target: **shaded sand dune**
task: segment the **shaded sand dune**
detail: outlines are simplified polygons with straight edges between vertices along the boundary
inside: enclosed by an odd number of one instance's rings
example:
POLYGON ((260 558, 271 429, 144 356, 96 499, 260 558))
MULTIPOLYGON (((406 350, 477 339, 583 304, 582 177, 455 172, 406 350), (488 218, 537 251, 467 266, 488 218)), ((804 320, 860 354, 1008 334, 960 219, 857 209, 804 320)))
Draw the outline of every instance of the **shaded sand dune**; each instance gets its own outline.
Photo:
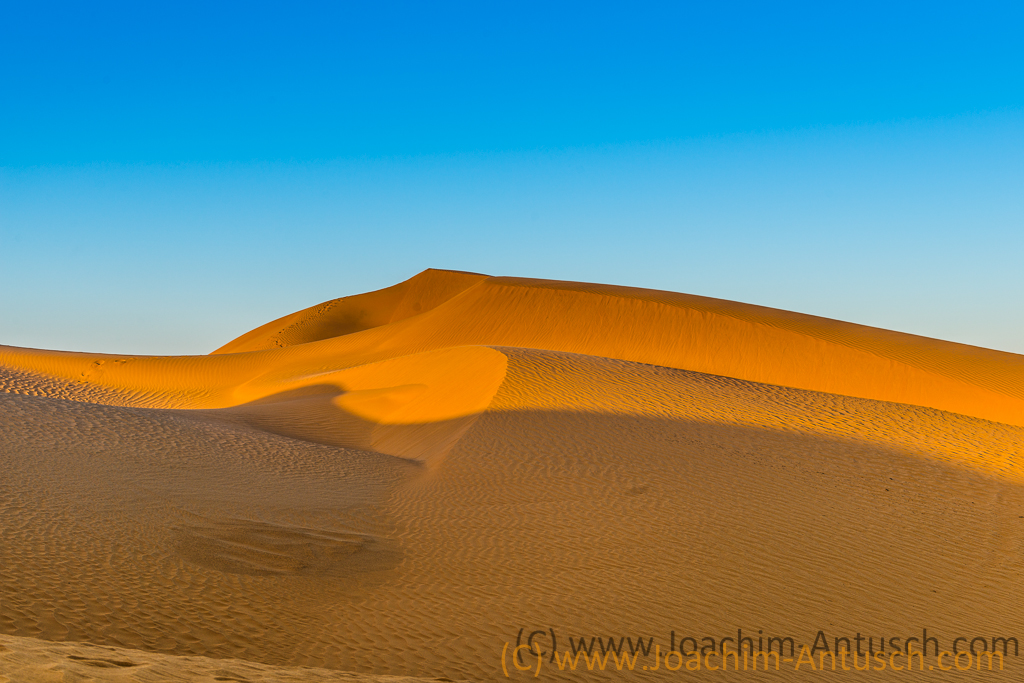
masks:
MULTIPOLYGON (((0 347, 0 633, 58 641, 82 641, 169 655, 243 659, 268 665, 480 680, 532 677, 502 660, 502 648, 532 634, 545 652, 541 679, 678 678, 670 672, 560 672, 548 658, 553 633, 563 651, 571 638, 652 638, 665 652, 672 637, 785 636, 811 646, 817 632, 850 637, 920 638, 924 627, 951 650, 954 637, 1024 637, 1020 616, 1024 567, 1024 357, 736 303, 644 290, 427 271, 395 287, 306 309, 259 328, 205 357, 122 357, 0 347)), ((957 672, 957 677, 1017 680, 1024 668, 1010 647, 1005 673, 957 672)), ((943 680, 951 674, 934 670, 914 673, 923 680, 943 680)), ((703 673, 739 681, 750 673, 703 673)), ((781 680, 800 679, 804 672, 781 671, 781 680)), ((856 673, 880 681, 892 671, 856 673)))

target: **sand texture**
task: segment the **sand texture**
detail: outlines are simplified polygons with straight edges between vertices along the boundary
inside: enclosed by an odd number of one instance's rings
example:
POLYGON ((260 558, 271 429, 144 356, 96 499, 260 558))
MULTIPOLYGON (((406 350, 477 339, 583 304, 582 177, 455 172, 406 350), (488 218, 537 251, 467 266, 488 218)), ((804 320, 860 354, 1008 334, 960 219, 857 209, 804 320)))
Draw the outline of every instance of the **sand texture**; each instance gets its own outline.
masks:
MULTIPOLYGON (((818 629, 833 636, 921 637, 924 627, 950 650, 954 636, 1024 637, 1024 357, 777 310, 675 293, 429 270, 392 288, 315 305, 251 331, 205 357, 153 357, 71 353, 0 347, 0 634, 36 639, 0 652, 0 674, 22 681, 3 667, 84 675, 51 640, 132 649, 141 667, 102 675, 144 678, 143 671, 175 671, 188 680, 332 680, 327 673, 266 668, 305 667, 378 674, 489 681, 533 678, 501 653, 532 633, 544 653, 541 678, 556 680, 746 679, 751 673, 641 671, 560 671, 549 658, 553 635, 560 652, 580 638, 651 638, 667 651, 671 637, 786 636, 810 646, 818 629), (224 669, 252 674, 216 679, 220 659, 224 669)), ((1024 663, 1010 648, 1004 672, 956 671, 959 680, 1024 680, 1024 663)), ((773 676, 780 681, 808 678, 789 664, 773 676)), ((864 680, 889 680, 888 671, 849 672, 864 680)), ((919 680, 947 680, 938 669, 913 673, 919 680)))
POLYGON ((361 674, 309 667, 277 667, 243 660, 215 659, 197 656, 178 656, 82 643, 56 643, 37 639, 0 636, 0 683, 90 683, 121 682, 158 683, 178 681, 209 683, 228 681, 239 683, 343 682, 350 683, 434 683, 448 679, 432 679, 361 674))

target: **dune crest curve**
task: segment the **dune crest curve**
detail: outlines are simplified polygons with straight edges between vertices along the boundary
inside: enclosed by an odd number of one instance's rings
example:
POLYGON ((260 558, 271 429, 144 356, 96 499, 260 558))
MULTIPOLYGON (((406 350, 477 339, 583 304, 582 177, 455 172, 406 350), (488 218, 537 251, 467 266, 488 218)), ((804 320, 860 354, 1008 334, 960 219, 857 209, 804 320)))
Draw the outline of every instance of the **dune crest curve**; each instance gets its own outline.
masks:
MULTIPOLYGON (((488 276, 430 269, 392 288, 323 303, 255 329, 204 357, 141 357, 52 352, 0 347, 0 363, 23 380, 7 379, 4 389, 99 403, 159 408, 200 409, 230 408, 266 398, 287 386, 296 391, 336 372, 373 364, 431 351, 470 346, 533 348, 638 362, 788 387, 928 407, 1019 426, 1024 425, 1024 356, 762 307, 690 295, 615 286, 488 276)), ((340 399, 339 407, 360 402, 352 397, 340 399)))

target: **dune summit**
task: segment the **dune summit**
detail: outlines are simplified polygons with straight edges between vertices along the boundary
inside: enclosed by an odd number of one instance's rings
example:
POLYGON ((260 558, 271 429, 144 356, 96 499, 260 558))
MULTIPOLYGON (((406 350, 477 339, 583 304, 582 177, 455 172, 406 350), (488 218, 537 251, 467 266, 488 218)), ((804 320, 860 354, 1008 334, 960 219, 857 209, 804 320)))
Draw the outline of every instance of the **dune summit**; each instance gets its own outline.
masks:
MULTIPOLYGON (((534 633, 545 651, 584 639, 654 638, 666 651, 676 638, 763 632, 811 645, 818 631, 833 637, 907 638, 925 628, 952 643, 957 636, 1024 639, 1018 618, 1024 573, 1024 357, 763 307, 688 295, 630 288, 429 270, 387 289, 326 302, 260 326, 206 356, 158 358, 0 348, 0 634, 163 653, 384 674, 503 679, 502 646, 534 633)), ((581 677, 549 662, 541 676, 563 681, 581 677)), ((586 677, 615 679, 626 673, 594 670, 586 677)))

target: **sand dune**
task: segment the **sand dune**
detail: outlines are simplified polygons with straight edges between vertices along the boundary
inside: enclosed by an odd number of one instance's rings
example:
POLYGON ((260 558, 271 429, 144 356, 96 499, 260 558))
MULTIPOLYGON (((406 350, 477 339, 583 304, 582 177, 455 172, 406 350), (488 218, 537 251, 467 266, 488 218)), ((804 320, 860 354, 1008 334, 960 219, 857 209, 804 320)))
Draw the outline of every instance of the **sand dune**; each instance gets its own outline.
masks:
POLYGON ((382 290, 333 300, 302 310, 266 324, 247 333, 218 349, 213 353, 233 353, 289 346, 345 335, 389 324, 429 311, 465 290, 486 279, 485 275, 430 269, 404 282, 382 290))
MULTIPOLYGON (((267 665, 484 680, 504 679, 502 648, 537 630, 547 657, 553 633, 563 651, 571 638, 652 637, 666 651, 672 636, 787 635, 810 646, 819 628, 833 636, 908 637, 926 628, 949 646, 957 635, 1024 638, 1018 620, 1024 563, 1024 357, 744 304, 628 288, 428 271, 392 288, 324 303, 262 326, 204 357, 147 357, 0 349, 0 633, 59 641, 81 641, 177 656, 243 659, 267 665)), ((614 679, 643 673, 561 671, 547 658, 540 677, 562 680, 614 679)), ((925 670, 914 675, 937 680, 949 674, 925 670)), ((1011 655, 1006 676, 1022 665, 1011 655)), ((889 671, 857 673, 881 680, 889 671)))
POLYGON ((929 407, 1024 426, 1024 357, 1016 355, 766 308, 687 295, 629 288, 427 271, 393 288, 321 304, 256 329, 205 357, 151 358, 44 352, 2 347, 0 363, 69 385, 61 395, 117 405, 184 408, 223 408, 257 400, 313 382, 332 383, 327 372, 420 352, 466 346, 505 346, 560 351, 653 364, 784 386, 929 407))

